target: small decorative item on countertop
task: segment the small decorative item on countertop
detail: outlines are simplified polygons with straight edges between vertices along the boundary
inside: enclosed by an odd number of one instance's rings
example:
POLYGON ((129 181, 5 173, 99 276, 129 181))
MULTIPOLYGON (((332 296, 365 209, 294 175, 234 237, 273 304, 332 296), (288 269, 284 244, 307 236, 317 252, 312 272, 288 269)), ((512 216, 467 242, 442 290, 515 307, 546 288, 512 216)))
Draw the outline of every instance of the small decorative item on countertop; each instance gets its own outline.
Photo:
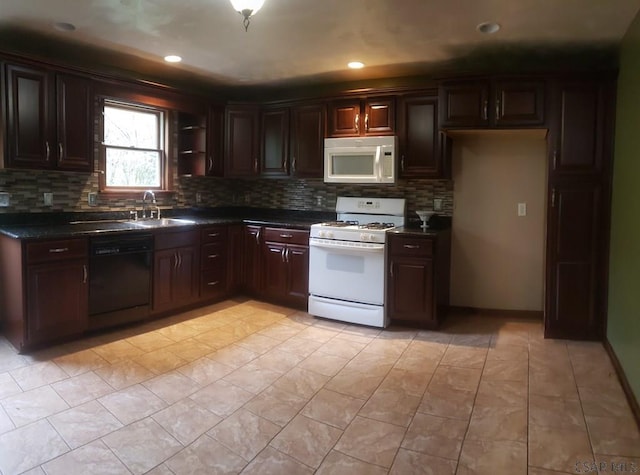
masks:
POLYGON ((422 229, 427 229, 429 220, 434 213, 433 211, 425 210, 416 210, 415 212, 419 217, 422 222, 422 229))

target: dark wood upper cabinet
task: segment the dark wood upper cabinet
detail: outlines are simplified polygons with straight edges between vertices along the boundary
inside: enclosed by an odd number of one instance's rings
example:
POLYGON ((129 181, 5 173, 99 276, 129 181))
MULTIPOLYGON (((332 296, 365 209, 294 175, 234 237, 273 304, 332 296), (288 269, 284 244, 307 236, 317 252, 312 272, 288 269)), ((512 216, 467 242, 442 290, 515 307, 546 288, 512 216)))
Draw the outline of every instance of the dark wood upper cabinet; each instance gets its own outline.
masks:
POLYGON ((88 171, 93 169, 92 131, 93 119, 91 80, 76 76, 56 73, 45 68, 8 64, 6 68, 7 114, 7 135, 8 153, 4 165, 9 168, 31 168, 88 171))
POLYGON ((234 105, 227 107, 226 114, 225 155, 225 176, 232 177, 255 176, 259 175, 259 107, 251 105, 234 105))
POLYGON ((290 113, 289 108, 264 108, 261 114, 261 175, 266 176, 287 176, 289 167, 289 121, 290 113))
POLYGON ((320 103, 293 106, 291 112, 290 175, 301 178, 322 178, 324 171, 323 159, 326 112, 325 106, 320 103))
POLYGON ((450 161, 448 155, 450 149, 447 145, 448 138, 442 133, 438 133, 438 96, 434 90, 433 94, 426 94, 399 98, 398 117, 399 157, 399 176, 406 178, 444 178, 450 175, 450 161))
POLYGON ((224 148, 225 111, 223 106, 217 105, 210 107, 208 116, 207 139, 207 160, 206 175, 220 177, 224 175, 224 155, 223 157, 224 148))
POLYGON ((208 163, 207 162, 207 138, 208 132, 207 117, 206 113, 177 112, 178 141, 178 173, 181 175, 203 176, 207 174, 208 163))
POLYGON ((567 175, 600 173, 602 169, 605 140, 604 134, 605 128, 604 121, 607 113, 606 88, 600 83, 594 81, 558 83, 554 91, 553 104, 555 111, 550 147, 551 159, 551 170, 553 174, 567 175))
POLYGON ((541 80, 500 79, 486 80, 474 80, 445 82, 440 85, 440 127, 447 128, 526 127, 545 126, 545 81, 541 80))
POLYGON ((395 131, 395 99, 391 97, 370 97, 372 98, 332 101, 329 106, 329 118, 328 135, 332 137, 340 137, 374 135, 393 135, 395 131))

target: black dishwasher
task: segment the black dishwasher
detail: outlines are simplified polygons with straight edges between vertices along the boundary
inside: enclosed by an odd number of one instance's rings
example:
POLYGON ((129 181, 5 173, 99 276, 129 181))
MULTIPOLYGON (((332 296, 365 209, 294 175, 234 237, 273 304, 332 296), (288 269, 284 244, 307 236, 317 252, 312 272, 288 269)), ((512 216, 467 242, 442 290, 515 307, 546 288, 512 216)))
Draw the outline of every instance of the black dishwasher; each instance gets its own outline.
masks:
POLYGON ((151 296, 151 280, 154 237, 150 234, 133 234, 94 238, 90 240, 89 285, 89 329, 97 329, 141 320, 149 316, 151 296))

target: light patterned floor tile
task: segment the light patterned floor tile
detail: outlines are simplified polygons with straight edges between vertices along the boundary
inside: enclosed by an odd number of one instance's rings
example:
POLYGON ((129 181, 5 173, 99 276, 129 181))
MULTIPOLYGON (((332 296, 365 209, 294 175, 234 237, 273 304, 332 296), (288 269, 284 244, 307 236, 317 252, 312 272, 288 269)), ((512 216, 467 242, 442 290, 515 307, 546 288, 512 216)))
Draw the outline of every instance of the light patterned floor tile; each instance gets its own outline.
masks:
POLYGON ((43 386, 4 399, 1 403, 6 412, 17 428, 51 415, 65 410, 69 408, 68 404, 49 386, 43 386))
POLYGON ((303 464, 291 457, 271 447, 267 447, 243 470, 242 475, 310 475, 314 473, 313 469, 303 464))
POLYGON ((47 475, 91 474, 114 475, 118 475, 130 473, 125 466, 102 441, 96 441, 65 454, 43 465, 47 475))
POLYGON ((425 454, 404 449, 400 449, 395 459, 392 467, 389 473, 391 475, 405 475, 409 474, 416 475, 455 475, 457 463, 455 460, 440 458, 425 454))
POLYGON ((365 401, 325 389, 321 389, 308 403, 301 412, 301 414, 316 420, 344 430, 353 419, 362 407, 365 401))
POLYGON ((207 431, 211 429, 223 419, 189 399, 184 399, 154 414, 152 418, 161 425, 164 429, 185 446, 190 444, 207 431))
POLYGON ((166 407, 167 404, 142 385, 136 385, 105 396, 99 399, 99 402, 113 414, 117 417, 119 421, 126 425, 144 418, 166 407))
POLYGON ((122 427, 122 423, 115 418, 109 411, 96 401, 91 401, 87 403, 49 417, 49 421, 72 449, 74 449, 110 433, 122 427))
POLYGON ((94 372, 88 372, 53 384, 52 387, 69 405, 73 407, 98 398, 115 391, 115 390, 94 372))
MULTIPOLYGON (((389 471, 383 467, 367 463, 354 458, 337 451, 333 450, 326 457, 319 468, 316 472, 317 475, 385 475, 389 471)), ((410 472, 404 472, 405 474, 410 472)))
POLYGON ((175 474, 209 474, 213 475, 222 474, 233 474, 238 473, 246 466, 247 462, 239 456, 215 440, 204 434, 192 444, 178 453, 165 463, 175 474))
POLYGON ((16 381, 23 391, 26 391, 62 380, 69 377, 65 371, 64 371, 52 361, 44 361, 11 371, 10 373, 14 380, 16 381))

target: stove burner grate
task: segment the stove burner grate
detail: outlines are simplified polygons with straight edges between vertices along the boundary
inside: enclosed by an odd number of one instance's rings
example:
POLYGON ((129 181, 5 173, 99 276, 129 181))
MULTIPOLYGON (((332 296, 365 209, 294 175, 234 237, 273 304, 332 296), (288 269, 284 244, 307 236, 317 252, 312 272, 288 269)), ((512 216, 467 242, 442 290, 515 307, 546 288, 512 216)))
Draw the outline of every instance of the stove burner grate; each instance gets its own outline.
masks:
POLYGON ((358 227, 361 229, 382 230, 391 228, 395 227, 395 224, 391 223, 387 223, 373 222, 374 223, 369 223, 361 225, 358 227))
POLYGON ((327 222, 321 223, 321 226, 340 227, 345 227, 349 226, 358 225, 358 221, 330 221, 332 222, 327 222))

